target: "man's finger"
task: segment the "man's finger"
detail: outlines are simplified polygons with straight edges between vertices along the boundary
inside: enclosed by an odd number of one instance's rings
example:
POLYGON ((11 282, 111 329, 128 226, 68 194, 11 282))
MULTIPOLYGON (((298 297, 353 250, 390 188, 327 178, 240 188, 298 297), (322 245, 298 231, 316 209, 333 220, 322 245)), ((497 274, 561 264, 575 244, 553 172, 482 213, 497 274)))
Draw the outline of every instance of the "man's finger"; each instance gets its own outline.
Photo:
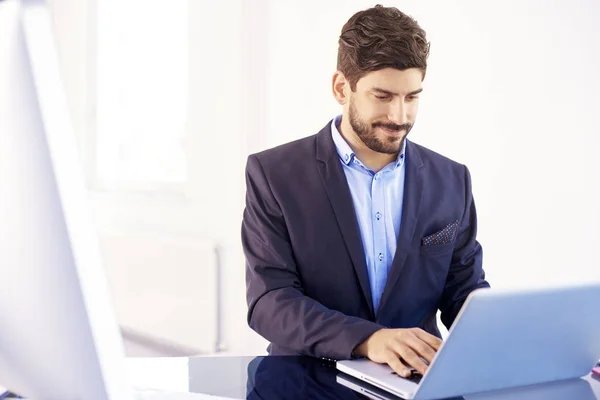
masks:
POLYGON ((431 363, 437 351, 427 343, 423 341, 415 335, 410 335, 405 337, 404 342, 407 345, 420 356, 428 362, 426 363, 431 363))
POLYGON ((411 331, 421 340, 426 343, 430 346, 435 350, 438 351, 442 344, 443 343, 441 339, 419 328, 417 328, 411 331))
POLYGON ((411 349, 408 345, 400 343, 399 344, 400 355, 407 364, 417 370, 420 374, 425 374, 427 366, 421 359, 415 351, 411 349))
POLYGON ((407 378, 411 375, 411 371, 401 362, 399 357, 394 351, 390 350, 385 358, 386 362, 399 376, 407 378))

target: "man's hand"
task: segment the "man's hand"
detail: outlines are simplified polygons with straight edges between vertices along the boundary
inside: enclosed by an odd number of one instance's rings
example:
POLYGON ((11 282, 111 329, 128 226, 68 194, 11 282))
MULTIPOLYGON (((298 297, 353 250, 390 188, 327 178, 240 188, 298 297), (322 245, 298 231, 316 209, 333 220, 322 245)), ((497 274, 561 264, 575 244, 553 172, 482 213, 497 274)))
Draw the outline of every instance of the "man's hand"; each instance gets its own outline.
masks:
POLYGON ((382 364, 386 363, 399 375, 403 377, 409 377, 411 373, 410 369, 399 360, 402 358, 406 364, 422 374, 426 372, 428 365, 422 359, 430 363, 442 344, 440 339, 418 328, 413 328, 409 329, 381 329, 373 334, 355 349, 355 354, 361 356, 369 358, 371 361, 382 364))

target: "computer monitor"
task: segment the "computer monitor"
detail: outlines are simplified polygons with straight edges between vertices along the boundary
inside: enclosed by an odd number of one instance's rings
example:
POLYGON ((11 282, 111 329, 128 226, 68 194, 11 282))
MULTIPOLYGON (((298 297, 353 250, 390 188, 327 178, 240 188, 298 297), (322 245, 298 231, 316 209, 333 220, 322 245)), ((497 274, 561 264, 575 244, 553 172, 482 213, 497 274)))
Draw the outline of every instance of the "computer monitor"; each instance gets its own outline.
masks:
POLYGON ((111 304, 109 290, 87 204, 83 173, 79 163, 76 142, 61 81, 48 7, 41 1, 1 0, 0 5, 0 384, 26 398, 45 399, 128 400, 133 395, 127 382, 123 345, 111 304))

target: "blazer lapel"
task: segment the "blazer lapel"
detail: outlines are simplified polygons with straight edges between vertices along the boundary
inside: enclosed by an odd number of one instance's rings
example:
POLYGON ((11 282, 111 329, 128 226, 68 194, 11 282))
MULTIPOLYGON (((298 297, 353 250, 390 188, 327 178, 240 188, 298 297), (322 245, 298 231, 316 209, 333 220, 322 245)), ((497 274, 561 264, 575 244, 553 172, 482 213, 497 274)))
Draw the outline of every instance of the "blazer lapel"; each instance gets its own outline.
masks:
POLYGON ((364 296, 369 306, 370 313, 374 317, 373 303, 365 257, 359 228, 349 187, 332 138, 330 125, 327 125, 317 136, 316 147, 317 158, 320 162, 318 166, 319 172, 332 206, 342 235, 349 253, 364 296))
POLYGON ((407 141, 407 158, 402 216, 400 231, 398 238, 397 247, 380 305, 379 310, 383 309, 393 292, 405 262, 413 240, 418 219, 422 196, 423 186, 423 163, 417 148, 409 141, 407 141))

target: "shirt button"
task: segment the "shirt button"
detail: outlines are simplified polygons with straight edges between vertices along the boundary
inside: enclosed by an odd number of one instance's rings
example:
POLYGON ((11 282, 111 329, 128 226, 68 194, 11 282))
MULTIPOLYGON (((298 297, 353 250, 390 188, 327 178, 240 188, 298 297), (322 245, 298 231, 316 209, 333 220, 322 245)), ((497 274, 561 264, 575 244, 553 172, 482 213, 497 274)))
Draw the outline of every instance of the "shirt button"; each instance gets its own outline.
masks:
POLYGON ((381 253, 380 252, 378 257, 379 261, 383 261, 383 254, 381 253))
POLYGON ((348 161, 349 157, 349 156, 347 153, 345 156, 345 160, 348 161))
POLYGON ((379 220, 380 220, 381 216, 382 216, 381 213, 377 212, 376 215, 376 219, 379 220))

